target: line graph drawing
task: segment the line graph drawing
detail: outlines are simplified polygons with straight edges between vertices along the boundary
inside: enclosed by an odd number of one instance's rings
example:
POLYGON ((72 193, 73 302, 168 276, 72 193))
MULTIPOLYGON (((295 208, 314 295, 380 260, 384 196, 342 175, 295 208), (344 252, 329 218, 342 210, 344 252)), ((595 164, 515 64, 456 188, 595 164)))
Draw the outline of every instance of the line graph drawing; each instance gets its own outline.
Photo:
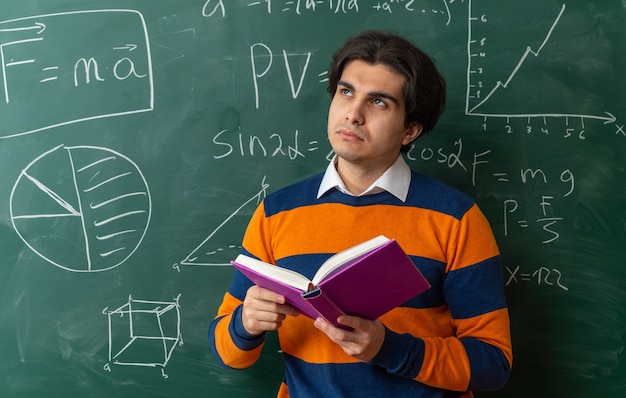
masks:
MULTIPOLYGON (((248 199, 220 223, 197 247, 180 262, 180 264, 190 266, 230 266, 230 262, 239 252, 242 235, 234 238, 238 240, 236 244, 231 244, 225 247, 217 245, 214 242, 219 232, 227 225, 233 222, 234 218, 247 210, 251 213, 261 201, 265 198, 269 184, 266 183, 266 177, 264 177, 261 183, 261 188, 255 195, 248 199)), ((231 236, 224 239, 233 239, 231 236)))
POLYGON ((181 331, 179 294, 173 301, 153 301, 133 299, 130 294, 125 304, 114 310, 104 309, 103 314, 107 315, 108 321, 109 346, 108 353, 109 362, 104 366, 104 370, 111 371, 111 365, 150 367, 161 367, 162 377, 167 378, 164 369, 167 365, 175 348, 184 344, 181 331))
POLYGON ((616 117, 605 109, 599 101, 594 101, 593 83, 582 82, 577 73, 588 78, 594 73, 602 78, 602 70, 583 70, 580 66, 581 59, 593 56, 580 49, 572 31, 579 35, 590 35, 581 26, 580 18, 591 20, 590 15, 571 5, 540 2, 520 3, 514 6, 520 8, 519 14, 508 4, 502 8, 479 11, 481 2, 476 0, 468 0, 467 85, 465 107, 465 114, 472 116, 509 118, 579 118, 584 126, 584 119, 598 120, 606 124, 616 122, 616 117), (526 14, 526 24, 520 22, 521 14, 526 14))
POLYGON ((533 50, 530 46, 527 46, 526 50, 517 64, 504 83, 498 81, 493 89, 477 104, 470 109, 468 113, 472 113, 491 98, 494 93, 498 90, 507 88, 522 66, 531 53, 534 57, 538 57, 548 41, 549 40, 565 9, 565 4, 563 4, 557 17, 548 32, 545 38, 537 50, 533 50))
POLYGON ((139 247, 146 233, 151 217, 151 197, 146 180, 136 164, 126 156, 107 148, 88 146, 66 146, 60 145, 45 152, 36 158, 23 169, 12 189, 9 201, 10 213, 13 228, 27 246, 44 260, 60 268, 74 272, 99 272, 114 268, 125 262, 139 247))

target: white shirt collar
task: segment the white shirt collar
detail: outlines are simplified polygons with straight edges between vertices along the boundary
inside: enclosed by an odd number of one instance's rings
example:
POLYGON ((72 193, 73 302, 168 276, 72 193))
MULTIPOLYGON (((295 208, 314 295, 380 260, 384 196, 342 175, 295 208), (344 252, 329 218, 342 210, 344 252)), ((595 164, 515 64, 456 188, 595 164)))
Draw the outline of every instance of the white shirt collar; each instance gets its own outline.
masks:
POLYGON ((408 193, 411 176, 411 170, 400 154, 396 161, 367 189, 359 195, 354 195, 350 193, 341 178, 336 168, 336 164, 337 160, 335 155, 329 164, 326 170, 318 190, 317 198, 319 198, 331 189, 336 188, 346 194, 354 196, 363 196, 378 193, 383 191, 387 191, 405 203, 408 193))

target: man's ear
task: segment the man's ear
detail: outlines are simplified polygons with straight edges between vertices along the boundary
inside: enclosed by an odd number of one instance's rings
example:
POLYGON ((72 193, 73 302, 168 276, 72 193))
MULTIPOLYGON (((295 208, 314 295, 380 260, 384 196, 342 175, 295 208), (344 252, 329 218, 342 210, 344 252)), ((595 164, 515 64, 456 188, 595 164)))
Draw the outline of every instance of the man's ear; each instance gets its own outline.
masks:
POLYGON ((404 136, 402 142, 403 145, 408 145, 420 136, 423 130, 423 126, 421 124, 414 122, 412 122, 407 128, 404 136))

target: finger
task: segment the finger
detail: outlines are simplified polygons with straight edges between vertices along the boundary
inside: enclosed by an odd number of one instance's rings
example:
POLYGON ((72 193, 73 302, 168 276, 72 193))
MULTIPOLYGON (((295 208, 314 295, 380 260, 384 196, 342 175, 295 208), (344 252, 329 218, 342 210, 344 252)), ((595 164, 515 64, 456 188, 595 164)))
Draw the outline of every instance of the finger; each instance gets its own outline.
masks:
POLYGON ((256 288, 253 294, 257 295, 258 299, 264 301, 273 303, 274 304, 265 310, 276 312, 287 315, 296 316, 300 315, 300 310, 288 304, 287 303, 287 299, 282 295, 277 293, 270 290, 255 286, 256 288))
POLYGON ((320 317, 314 321, 314 326, 323 332, 332 340, 336 343, 339 344, 345 342, 353 341, 352 332, 341 328, 336 327, 325 319, 320 317))
POLYGON ((262 288, 255 285, 248 289, 247 295, 249 295, 253 298, 264 301, 267 301, 279 304, 283 304, 286 302, 285 297, 268 289, 262 288))
POLYGON ((246 317, 257 322, 270 323, 281 323, 287 316, 284 314, 272 311, 266 311, 253 309, 246 312, 246 317))
POLYGON ((275 305, 275 304, 254 299, 244 301, 242 316, 243 327, 251 334, 257 334, 263 332, 263 331, 276 330, 282 326, 282 322, 287 316, 274 310, 266 310, 262 308, 267 305, 275 305))
POLYGON ((296 308, 286 303, 286 299, 284 296, 267 289, 255 285, 248 290, 247 298, 249 296, 263 303, 261 309, 272 312, 276 312, 287 315, 294 316, 300 315, 300 311, 296 308))
POLYGON ((323 332, 327 334, 331 331, 331 329, 332 325, 327 321, 323 318, 320 317, 314 320, 314 326, 323 332))
POLYGON ((292 316, 296 316, 300 315, 300 311, 296 308, 288 304, 285 304, 285 297, 269 290, 256 287, 259 289, 249 290, 249 291, 244 300, 244 304, 248 306, 259 310, 278 313, 292 316))
POLYGON ((343 325, 347 326, 351 328, 355 331, 361 331, 365 329, 368 325, 365 319, 355 316, 345 315, 341 315, 337 318, 337 322, 343 325))
POLYGON ((246 331, 251 334, 256 335, 267 331, 278 330, 282 325, 282 321, 264 321, 256 319, 250 319, 247 321, 243 321, 243 325, 246 331))

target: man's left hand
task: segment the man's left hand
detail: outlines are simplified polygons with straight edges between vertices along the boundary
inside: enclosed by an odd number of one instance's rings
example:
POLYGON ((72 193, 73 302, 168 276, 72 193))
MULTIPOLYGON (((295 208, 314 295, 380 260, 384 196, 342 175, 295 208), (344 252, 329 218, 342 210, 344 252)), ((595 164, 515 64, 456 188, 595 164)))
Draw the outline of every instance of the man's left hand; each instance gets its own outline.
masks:
POLYGON ((368 362, 373 359, 380 349, 383 343, 385 335, 385 329, 383 324, 378 320, 367 320, 356 316, 340 315, 337 320, 340 324, 354 328, 351 331, 335 327, 323 318, 316 319, 314 323, 315 327, 325 333, 330 339, 341 347, 345 353, 363 362, 368 362))

